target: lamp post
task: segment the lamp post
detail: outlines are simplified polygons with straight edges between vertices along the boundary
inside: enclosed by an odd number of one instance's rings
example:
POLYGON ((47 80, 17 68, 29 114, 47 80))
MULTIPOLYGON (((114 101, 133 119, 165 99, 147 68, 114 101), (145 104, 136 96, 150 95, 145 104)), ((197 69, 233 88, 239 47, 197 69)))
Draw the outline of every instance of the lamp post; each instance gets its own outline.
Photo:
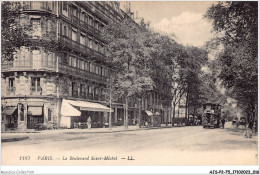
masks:
POLYGON ((112 77, 110 76, 109 91, 109 103, 110 107, 109 116, 109 128, 111 131, 112 123, 112 119, 111 121, 112 117, 112 113, 111 115, 112 109, 112 87, 111 89, 112 83, 112 77))

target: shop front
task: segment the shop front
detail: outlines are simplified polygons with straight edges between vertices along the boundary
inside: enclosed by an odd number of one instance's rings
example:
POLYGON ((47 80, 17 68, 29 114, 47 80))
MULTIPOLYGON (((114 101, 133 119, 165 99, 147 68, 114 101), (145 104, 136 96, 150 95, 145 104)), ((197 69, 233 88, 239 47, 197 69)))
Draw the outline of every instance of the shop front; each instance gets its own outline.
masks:
POLYGON ((30 106, 28 107, 27 118, 27 129, 38 129, 44 124, 43 107, 35 106, 30 106))
POLYGON ((158 112, 156 112, 154 113, 148 110, 146 110, 142 112, 142 116, 141 125, 145 126, 160 127, 161 127, 161 114, 158 112))
POLYGON ((2 120, 1 124, 2 122, 1 128, 2 126, 2 131, 9 130, 16 130, 18 127, 18 111, 17 106, 9 106, 5 107, 2 113, 2 120))
MULTIPOLYGON (((86 124, 89 117, 91 118, 92 127, 103 127, 105 124, 106 119, 104 119, 108 116, 107 112, 108 114, 110 112, 110 108, 98 103, 94 103, 90 102, 82 101, 69 100, 63 99, 61 109, 61 115, 60 126, 64 128, 87 128, 87 124, 86 124)), ((113 112, 112 108, 111 112, 113 112)))

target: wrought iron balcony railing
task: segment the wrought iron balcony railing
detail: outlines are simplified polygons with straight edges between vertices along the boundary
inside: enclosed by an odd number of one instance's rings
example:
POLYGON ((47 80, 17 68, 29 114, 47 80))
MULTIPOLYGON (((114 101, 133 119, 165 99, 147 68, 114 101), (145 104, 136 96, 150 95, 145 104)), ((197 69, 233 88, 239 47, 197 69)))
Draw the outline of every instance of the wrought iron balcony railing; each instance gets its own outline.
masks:
POLYGON ((36 86, 32 86, 30 89, 31 93, 29 94, 34 95, 42 95, 42 88, 40 86, 34 87, 36 86))
POLYGON ((7 95, 15 95, 16 88, 14 87, 7 87, 7 95))

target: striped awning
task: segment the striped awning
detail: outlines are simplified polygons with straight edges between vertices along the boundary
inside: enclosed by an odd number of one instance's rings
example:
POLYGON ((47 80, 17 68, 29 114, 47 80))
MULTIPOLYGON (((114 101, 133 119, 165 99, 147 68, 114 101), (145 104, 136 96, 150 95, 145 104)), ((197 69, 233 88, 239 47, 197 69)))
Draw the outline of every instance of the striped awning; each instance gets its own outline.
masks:
MULTIPOLYGON (((68 103, 74 106, 79 107, 80 110, 83 111, 87 111, 102 112, 110 112, 110 108, 107 107, 98 103, 97 103, 82 101, 66 100, 68 103)), ((112 108, 111 111, 112 112, 114 112, 112 108)))
POLYGON ((63 99, 61 109, 61 115, 64 116, 81 116, 81 112, 79 110, 75 108, 70 104, 69 104, 67 100, 63 99))

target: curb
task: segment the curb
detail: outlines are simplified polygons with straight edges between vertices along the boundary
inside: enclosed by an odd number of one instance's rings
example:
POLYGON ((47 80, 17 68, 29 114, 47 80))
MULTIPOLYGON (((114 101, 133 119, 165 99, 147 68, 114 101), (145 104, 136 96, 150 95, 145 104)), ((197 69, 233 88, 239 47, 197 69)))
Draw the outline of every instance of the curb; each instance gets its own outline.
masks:
MULTIPOLYGON (((147 128, 133 129, 119 130, 113 130, 115 131, 111 130, 107 131, 93 132, 79 132, 78 133, 91 134, 106 133, 113 133, 122 132, 137 131, 147 130, 158 129, 164 129, 175 128, 173 127, 157 127, 155 128, 147 128)), ((77 133, 77 132, 63 132, 66 133, 77 133)))
POLYGON ((23 137, 9 138, 2 138, 1 140, 2 144, 4 142, 12 142, 24 140, 29 139, 29 136, 25 136, 23 137))

